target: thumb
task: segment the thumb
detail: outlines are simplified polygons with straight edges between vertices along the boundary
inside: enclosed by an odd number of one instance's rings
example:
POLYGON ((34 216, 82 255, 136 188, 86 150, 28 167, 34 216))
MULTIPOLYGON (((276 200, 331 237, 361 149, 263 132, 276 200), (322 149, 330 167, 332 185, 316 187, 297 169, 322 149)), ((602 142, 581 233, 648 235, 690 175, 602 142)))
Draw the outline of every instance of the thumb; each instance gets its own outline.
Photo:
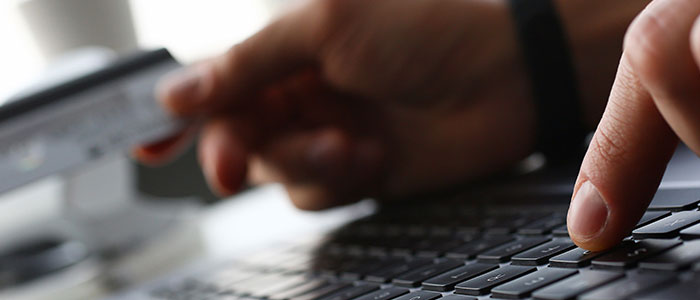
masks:
POLYGON ((658 111, 652 98, 639 81, 630 65, 628 56, 623 54, 609 102, 584 159, 578 176, 567 218, 568 229, 571 237, 577 245, 588 250, 597 251, 612 247, 629 234, 646 209, 658 186, 670 158, 677 144, 677 139, 658 111))

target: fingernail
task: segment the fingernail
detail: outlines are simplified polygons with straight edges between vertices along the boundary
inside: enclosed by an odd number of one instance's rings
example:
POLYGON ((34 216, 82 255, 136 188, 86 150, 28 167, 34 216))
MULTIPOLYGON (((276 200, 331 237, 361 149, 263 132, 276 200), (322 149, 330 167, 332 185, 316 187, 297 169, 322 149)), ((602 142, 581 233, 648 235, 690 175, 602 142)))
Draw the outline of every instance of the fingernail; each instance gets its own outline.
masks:
POLYGON ((569 212, 567 221, 569 225, 570 232, 574 237, 587 240, 597 237, 605 228, 609 214, 609 210, 605 202, 596 188, 590 181, 586 181, 581 185, 572 202, 569 212))

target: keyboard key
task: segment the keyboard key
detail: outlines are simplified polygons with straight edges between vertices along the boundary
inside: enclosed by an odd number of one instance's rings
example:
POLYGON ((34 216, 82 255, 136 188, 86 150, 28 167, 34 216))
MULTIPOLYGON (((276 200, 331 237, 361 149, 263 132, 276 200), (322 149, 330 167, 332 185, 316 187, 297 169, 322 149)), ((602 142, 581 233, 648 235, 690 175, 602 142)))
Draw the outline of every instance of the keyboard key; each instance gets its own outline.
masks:
POLYGON ((457 248, 451 250, 445 255, 450 258, 461 259, 469 259, 473 258, 480 253, 493 248, 514 240, 514 237, 508 236, 495 235, 493 236, 488 236, 482 239, 475 240, 457 248))
POLYGON ((318 299, 327 295, 334 293, 343 289, 349 288, 353 285, 348 282, 336 282, 329 285, 324 286, 320 288, 311 290, 305 293, 300 294, 296 296, 291 297, 292 300, 313 300, 318 299))
POLYGON ((558 227, 553 229, 551 233, 555 236, 564 236, 569 237, 567 225, 565 223, 564 225, 558 226, 558 227))
POLYGON ((570 276, 578 273, 577 270, 553 268, 544 268, 529 274, 510 282, 506 283, 495 288, 491 291, 494 298, 517 299, 528 297, 533 291, 570 276))
POLYGON ((680 231, 680 237, 685 240, 697 239, 700 238, 700 224, 696 224, 692 226, 691 226, 680 231))
POLYGON ((561 254, 550 259, 550 266, 554 267, 575 268, 582 267, 590 264, 591 260, 602 255, 607 252, 594 252, 586 250, 582 248, 576 248, 568 252, 561 254))
POLYGON ((401 288, 394 287, 390 287, 388 288, 379 290, 354 299, 357 300, 389 300, 408 293, 410 290, 401 288))
POLYGON ((637 242, 629 241, 624 242, 620 247, 607 254, 593 260, 592 263, 594 267, 613 268, 627 268, 635 266, 637 262, 645 258, 659 253, 681 244, 679 241, 665 240, 655 240, 650 239, 637 242))
POLYGON ((530 213, 526 214, 510 214, 494 216, 487 219, 481 224, 485 229, 485 233, 491 235, 499 235, 512 233, 526 225, 534 222, 547 216, 550 213, 530 213))
POLYGON ((550 240, 549 238, 535 237, 528 237, 505 244, 496 248, 483 253, 477 256, 478 260, 483 262, 492 263, 497 263, 506 262, 514 255, 546 242, 550 240))
POLYGON ((438 275, 458 267, 464 265, 464 263, 460 261, 452 260, 445 260, 436 264, 427 265, 397 277, 392 282, 398 286, 411 287, 419 286, 421 282, 427 279, 438 275))
POLYGON ((371 272, 364 279, 371 282, 384 283, 390 281, 397 276, 410 271, 424 266, 432 263, 434 261, 432 259, 424 258, 418 258, 398 263, 394 265, 371 272))
POLYGON ((650 204, 648 210, 663 210, 676 211, 687 210, 697 208, 698 204, 700 201, 700 189, 665 189, 663 190, 658 190, 650 204))
POLYGON ((639 263, 640 268, 658 270, 668 270, 670 271, 683 269, 689 266, 693 263, 700 260, 700 240, 696 241, 688 241, 677 247, 653 257, 644 260, 639 263))
POLYGON ((399 297, 394 299, 395 300, 434 300, 441 297, 441 294, 439 293, 424 291, 419 290, 399 297))
POLYGON ((329 284, 326 280, 322 279, 314 279, 302 284, 292 288, 269 295, 267 299, 276 300, 285 300, 295 296, 297 296, 322 287, 329 284))
POLYGON ((700 222, 700 211, 685 211, 681 212, 675 213, 670 216, 650 224, 634 230, 633 233, 633 237, 637 239, 648 238, 672 238, 677 237, 680 231, 684 228, 697 223, 700 222))
POLYGON ((700 299, 700 278, 695 278, 695 279, 674 284, 668 286, 659 290, 652 291, 633 298, 635 300, 695 300, 700 299))
POLYGON ((492 288, 506 282, 537 270, 535 267, 507 265, 479 276, 458 284, 455 288, 455 293, 459 294, 476 295, 481 295, 489 293, 492 288))
POLYGON ((526 235, 541 235, 549 233, 555 228, 565 223, 565 216, 558 214, 554 214, 541 219, 523 226, 518 229, 518 233, 526 235))
POLYGON ((658 288, 658 287, 669 283, 675 280, 675 276, 667 274, 637 274, 621 279, 584 294, 577 299, 583 300, 608 300, 627 299, 644 291, 658 288))
POLYGON ((556 239, 521 253, 516 255, 511 258, 512 264, 523 265, 529 265, 534 266, 544 264, 548 262, 549 258, 574 248, 575 246, 569 239, 556 239))
POLYGON ((649 224, 671 215, 671 212, 667 211, 646 211, 640 220, 634 228, 638 228, 649 224))
POLYGON ((454 249, 465 243, 461 239, 446 239, 442 238, 440 239, 427 239, 420 242, 413 250, 417 256, 434 258, 443 255, 446 251, 454 249))
POLYGON ((606 271, 586 270, 581 270, 579 274, 564 279, 541 289, 534 291, 532 295, 533 299, 542 300, 567 300, 572 299, 581 294, 604 284, 611 282, 624 276, 624 273, 606 271))
POLYGON ((423 282, 422 286, 424 290, 441 291, 447 291, 452 290, 457 283, 461 282, 484 273, 498 268, 498 265, 493 264, 471 263, 435 277, 429 279, 423 282))
POLYGON ((354 267, 344 269, 341 274, 341 277, 345 279, 356 280, 374 271, 392 266, 406 262, 406 258, 390 257, 392 258, 378 259, 372 259, 362 260, 362 264, 355 265, 354 267))
POLYGON ((441 298, 440 300, 477 300, 477 298, 467 296, 452 294, 448 295, 447 295, 441 298))
POLYGON ((318 298, 320 300, 349 300, 366 294, 375 291, 379 289, 379 285, 369 284, 365 284, 363 285, 358 285, 343 289, 339 291, 324 297, 318 298))

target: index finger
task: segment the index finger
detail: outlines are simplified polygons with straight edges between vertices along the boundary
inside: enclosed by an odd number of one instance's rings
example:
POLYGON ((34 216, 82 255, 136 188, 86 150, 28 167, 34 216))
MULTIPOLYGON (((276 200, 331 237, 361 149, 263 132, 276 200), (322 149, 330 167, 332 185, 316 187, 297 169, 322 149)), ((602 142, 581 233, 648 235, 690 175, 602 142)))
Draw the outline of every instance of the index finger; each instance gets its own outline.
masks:
POLYGON ((276 81, 313 62, 317 46, 318 38, 315 32, 319 18, 316 11, 307 6, 293 11, 267 26, 252 37, 233 47, 223 55, 198 64, 166 78, 159 87, 159 99, 167 109, 178 115, 185 116, 217 111, 232 106, 241 105, 268 84, 276 81))
POLYGON ((666 166, 677 144, 677 139, 656 108, 650 95, 642 85, 630 65, 629 59, 625 53, 622 59, 608 104, 583 161, 576 183, 567 218, 569 233, 573 241, 580 247, 594 251, 604 250, 615 245, 628 235, 647 207, 660 182, 666 166))

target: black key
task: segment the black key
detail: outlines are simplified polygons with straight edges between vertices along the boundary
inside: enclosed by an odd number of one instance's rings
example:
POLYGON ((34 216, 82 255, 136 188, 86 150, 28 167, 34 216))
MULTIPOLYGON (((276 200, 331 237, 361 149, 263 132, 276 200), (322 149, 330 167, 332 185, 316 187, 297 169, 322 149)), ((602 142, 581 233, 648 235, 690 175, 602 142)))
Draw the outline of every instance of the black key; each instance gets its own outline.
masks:
POLYGON ((448 295, 447 295, 441 298, 440 300, 477 300, 477 298, 460 295, 452 294, 448 295))
POLYGON ((696 225, 691 226, 680 231, 680 237, 685 240, 697 239, 700 238, 700 224, 696 224, 696 225))
POLYGON ((486 234, 494 234, 498 235, 511 233, 518 229, 519 229, 526 225, 534 222, 539 219, 543 218, 548 214, 540 213, 534 214, 530 214, 522 215, 504 215, 494 216, 485 220, 482 224, 482 227, 486 228, 486 234))
POLYGON ((447 252, 446 256, 450 258, 461 259, 470 259, 474 257, 482 252, 493 248, 514 240, 514 237, 508 236, 495 235, 493 236, 488 236, 482 239, 475 240, 457 248, 451 250, 447 252))
POLYGON ((296 296, 306 293, 313 290, 321 288, 326 285, 328 285, 327 281, 323 279, 315 279, 309 281, 305 283, 292 288, 269 295, 267 299, 278 300, 285 300, 290 298, 296 296))
POLYGON ((599 288, 581 295, 578 299, 581 300, 608 300, 627 299, 635 295, 648 290, 657 288, 676 280, 675 276, 667 274, 637 274, 612 282, 611 284, 605 285, 599 288))
POLYGON ((327 295, 334 293, 343 289, 349 288, 352 286, 351 283, 345 282, 336 282, 329 285, 316 289, 311 290, 308 292, 300 294, 296 296, 291 297, 292 300, 313 300, 318 299, 327 295))
POLYGON ((341 277, 347 279, 356 280, 373 271, 392 266, 405 262, 405 258, 400 258, 392 257, 394 258, 378 259, 370 259, 362 260, 362 263, 349 268, 345 268, 341 274, 341 277))
POLYGON ((496 248, 483 253, 477 256, 478 259, 483 262, 493 263, 497 263, 506 262, 514 255, 546 242, 550 240, 549 238, 535 237, 528 237, 505 244, 496 248))
POLYGON ((666 189, 662 190, 658 190, 650 204, 648 210, 664 210, 677 211, 693 209, 697 207, 700 200, 700 189, 666 189))
POLYGON ((577 270, 553 268, 543 268, 533 273, 529 274, 510 282, 506 283, 495 288, 491 291, 494 298, 518 299, 527 297, 535 290, 560 280, 578 273, 577 270))
POLYGON ((390 287, 388 288, 379 290, 354 299, 357 300, 389 300, 400 296, 408 293, 410 290, 401 288, 394 287, 390 287))
POLYGON ((552 230, 552 234, 556 236, 569 236, 567 226, 568 225, 564 224, 552 230))
POLYGON ((414 249, 417 256, 426 257, 430 257, 434 258, 443 255, 446 251, 454 249, 464 244, 464 241, 457 239, 449 239, 441 238, 439 239, 427 239, 420 242, 414 249))
POLYGON ((700 278, 695 278, 695 279, 670 285, 662 289, 648 292, 633 298, 635 300, 695 300, 700 299, 700 278))
POLYGON ((450 270, 458 267, 464 265, 464 263, 460 261, 452 260, 445 260, 438 263, 424 266, 415 270, 404 274, 397 277, 391 281, 398 286, 411 287, 419 286, 421 282, 427 279, 438 275, 450 270))
POLYGON ((638 261, 656 254, 681 244, 679 241, 665 240, 655 240, 649 239, 637 242, 627 241, 622 244, 621 247, 592 261, 593 266, 607 268, 627 268, 635 266, 638 261))
POLYGON ((675 213, 670 216, 650 224, 634 230, 633 233, 633 237, 638 239, 647 238, 673 238, 677 236, 682 229, 696 223, 700 222, 700 211, 684 211, 682 212, 675 213))
POLYGON ((371 272, 364 279, 371 282, 383 283, 387 282, 391 280, 397 276, 410 271, 424 266, 432 263, 432 259, 424 258, 418 258, 398 263, 394 265, 371 272))
POLYGON ((511 258, 512 264, 521 265, 530 265, 532 266, 544 264, 548 262, 549 258, 567 251, 576 247, 569 239, 556 239, 521 253, 516 255, 511 258))
POLYGON ((419 290, 399 297, 394 299, 395 300, 434 300, 441 297, 441 294, 439 293, 425 291, 421 291, 419 290))
POLYGON ((521 227, 518 229, 518 233, 526 235, 540 235, 549 233, 555 228, 565 223, 565 217, 558 214, 554 214, 538 220, 521 227))
POLYGON ((319 300, 349 300, 361 296, 379 289, 379 285, 369 284, 365 284, 363 285, 357 285, 352 287, 346 288, 334 293, 324 297, 319 298, 319 300))
POLYGON ((572 299, 581 294, 602 285, 623 277, 624 273, 606 271, 586 270, 581 270, 579 274, 562 280, 541 289, 534 291, 532 295, 533 299, 542 300, 567 300, 572 299))
POLYGON ((591 260, 606 253, 604 252, 594 252, 590 251, 580 248, 576 248, 568 252, 561 254, 550 259, 550 266, 555 267, 576 268, 585 266, 590 264, 591 260))
POLYGON ((700 260, 700 240, 696 241, 692 241, 686 242, 679 246, 653 257, 644 260, 639 263, 640 268, 658 270, 667 270, 671 271, 683 269, 689 266, 693 263, 700 260))
POLYGON ((493 264, 471 263, 435 277, 429 279, 423 282, 422 286, 424 290, 441 291, 445 291, 452 290, 457 283, 461 282, 484 273, 498 268, 498 265, 493 264))
POLYGON ((666 217, 670 216, 672 214, 668 211, 647 211, 642 217, 635 227, 636 228, 638 228, 659 220, 666 217))
POLYGON ((535 267, 531 267, 507 265, 479 276, 458 284, 455 288, 455 293, 471 295, 480 295, 487 294, 492 288, 496 286, 537 270, 535 267))

